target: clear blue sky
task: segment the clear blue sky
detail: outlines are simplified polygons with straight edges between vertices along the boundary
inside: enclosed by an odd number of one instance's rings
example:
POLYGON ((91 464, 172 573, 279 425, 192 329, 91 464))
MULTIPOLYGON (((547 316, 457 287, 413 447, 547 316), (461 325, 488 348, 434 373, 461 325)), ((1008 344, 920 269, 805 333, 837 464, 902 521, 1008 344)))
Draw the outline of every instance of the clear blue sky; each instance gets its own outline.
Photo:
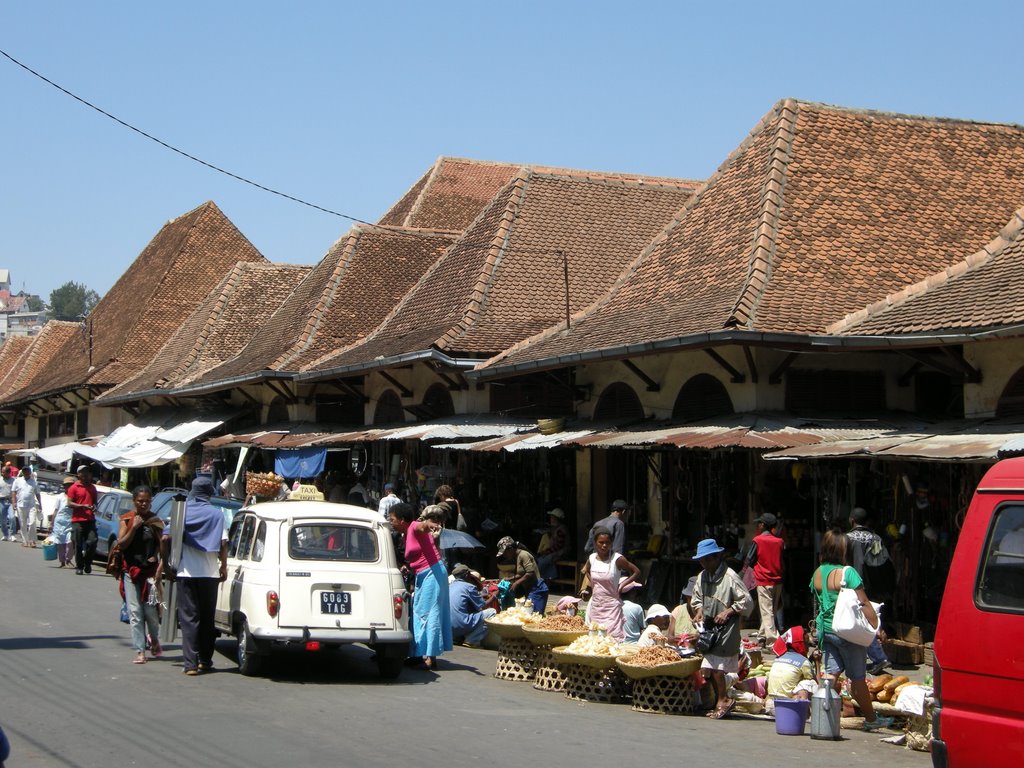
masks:
MULTIPOLYGON (((1024 57, 1019 41, 1018 2, 707 3, 685 2, 302 2, 57 2, 34 0, 0 6, 0 48, 80 96, 173 145, 260 183, 362 219, 375 220, 441 155, 695 178, 707 177, 779 98, 791 97, 852 107, 1024 124, 1019 85, 1024 57)), ((313 264, 349 226, 349 222, 279 199, 205 169, 128 131, 1 59, 0 267, 11 268, 15 284, 43 296, 70 278, 105 292, 165 222, 212 198, 268 259, 313 264)))

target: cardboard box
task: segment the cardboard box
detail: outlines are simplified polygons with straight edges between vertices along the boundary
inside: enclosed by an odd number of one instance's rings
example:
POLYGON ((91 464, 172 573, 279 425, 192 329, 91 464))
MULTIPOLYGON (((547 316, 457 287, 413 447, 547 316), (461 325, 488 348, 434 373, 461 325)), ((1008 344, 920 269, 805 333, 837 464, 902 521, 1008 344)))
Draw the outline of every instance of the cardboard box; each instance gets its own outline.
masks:
POLYGON ((887 656, 892 663, 898 665, 921 665, 924 661, 924 644, 909 643, 901 640, 887 640, 883 642, 883 648, 887 656))

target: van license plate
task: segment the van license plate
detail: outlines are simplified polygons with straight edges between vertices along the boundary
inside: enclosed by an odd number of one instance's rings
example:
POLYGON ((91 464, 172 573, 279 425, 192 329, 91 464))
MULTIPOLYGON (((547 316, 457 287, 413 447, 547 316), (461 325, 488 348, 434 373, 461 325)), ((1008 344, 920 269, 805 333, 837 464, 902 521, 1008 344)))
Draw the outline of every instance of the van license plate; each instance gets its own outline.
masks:
POLYGON ((321 614, 334 614, 347 615, 351 613, 351 595, 347 592, 324 591, 320 593, 321 609, 321 614))

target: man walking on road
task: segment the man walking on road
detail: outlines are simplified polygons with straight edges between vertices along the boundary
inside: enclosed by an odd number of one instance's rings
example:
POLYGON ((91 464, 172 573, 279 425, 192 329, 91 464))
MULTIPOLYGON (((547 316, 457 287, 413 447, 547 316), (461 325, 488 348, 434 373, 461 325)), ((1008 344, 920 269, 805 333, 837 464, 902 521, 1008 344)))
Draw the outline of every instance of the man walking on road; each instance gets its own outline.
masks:
POLYGON ((11 487, 13 505, 17 512, 22 540, 22 546, 36 548, 37 544, 37 527, 41 521, 41 500, 36 482, 33 478, 31 468, 27 466, 22 468, 20 476, 16 479, 11 487))
POLYGON ((77 481, 67 490, 68 504, 71 510, 72 538, 74 545, 76 574, 91 573, 91 564, 96 550, 97 538, 95 520, 95 509, 98 498, 97 489, 93 482, 91 470, 84 464, 77 468, 77 481))
MULTIPOLYGON (((224 517, 220 509, 210 503, 210 497, 215 494, 212 482, 208 477, 198 477, 193 481, 191 497, 186 504, 183 526, 181 555, 177 570, 178 603, 177 618, 181 631, 184 674, 194 676, 212 669, 216 634, 214 620, 219 582, 225 581, 227 576, 227 534, 224 517)), ((164 548, 163 556, 166 563, 170 549, 171 531, 165 531, 164 548)))
POLYGON ((17 526, 11 515, 11 488, 14 480, 10 476, 10 467, 4 465, 0 479, 0 531, 2 531, 2 540, 7 541, 13 541, 17 526))
POLYGON ((610 515, 594 524, 590 530, 584 551, 588 555, 594 552, 594 530, 599 527, 605 528, 612 533, 612 553, 624 554, 626 532, 623 518, 628 508, 627 501, 620 499, 613 501, 610 515))

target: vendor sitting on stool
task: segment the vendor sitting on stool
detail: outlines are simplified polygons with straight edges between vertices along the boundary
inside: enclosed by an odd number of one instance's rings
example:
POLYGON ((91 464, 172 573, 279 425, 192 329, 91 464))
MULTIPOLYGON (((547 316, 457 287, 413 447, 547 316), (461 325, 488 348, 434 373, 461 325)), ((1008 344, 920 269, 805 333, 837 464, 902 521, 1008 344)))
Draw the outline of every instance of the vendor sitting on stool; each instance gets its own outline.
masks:
POLYGON ((505 563, 514 564, 515 570, 511 588, 516 597, 526 596, 531 603, 535 612, 543 614, 545 609, 549 590, 547 585, 541 577, 536 560, 532 554, 524 548, 509 535, 498 541, 496 556, 499 563, 505 563))
POLYGON ((769 670, 767 678, 766 712, 773 715, 775 698, 800 699, 810 700, 817 686, 811 663, 808 659, 803 627, 798 625, 791 628, 777 638, 774 643, 773 649, 777 657, 769 670))
POLYGON ((476 574, 463 564, 457 564, 452 571, 453 580, 449 584, 450 613, 453 637, 462 637, 465 645, 475 647, 480 645, 489 630, 484 620, 495 615, 496 611, 492 608, 484 608, 485 599, 481 591, 482 583, 476 574))

